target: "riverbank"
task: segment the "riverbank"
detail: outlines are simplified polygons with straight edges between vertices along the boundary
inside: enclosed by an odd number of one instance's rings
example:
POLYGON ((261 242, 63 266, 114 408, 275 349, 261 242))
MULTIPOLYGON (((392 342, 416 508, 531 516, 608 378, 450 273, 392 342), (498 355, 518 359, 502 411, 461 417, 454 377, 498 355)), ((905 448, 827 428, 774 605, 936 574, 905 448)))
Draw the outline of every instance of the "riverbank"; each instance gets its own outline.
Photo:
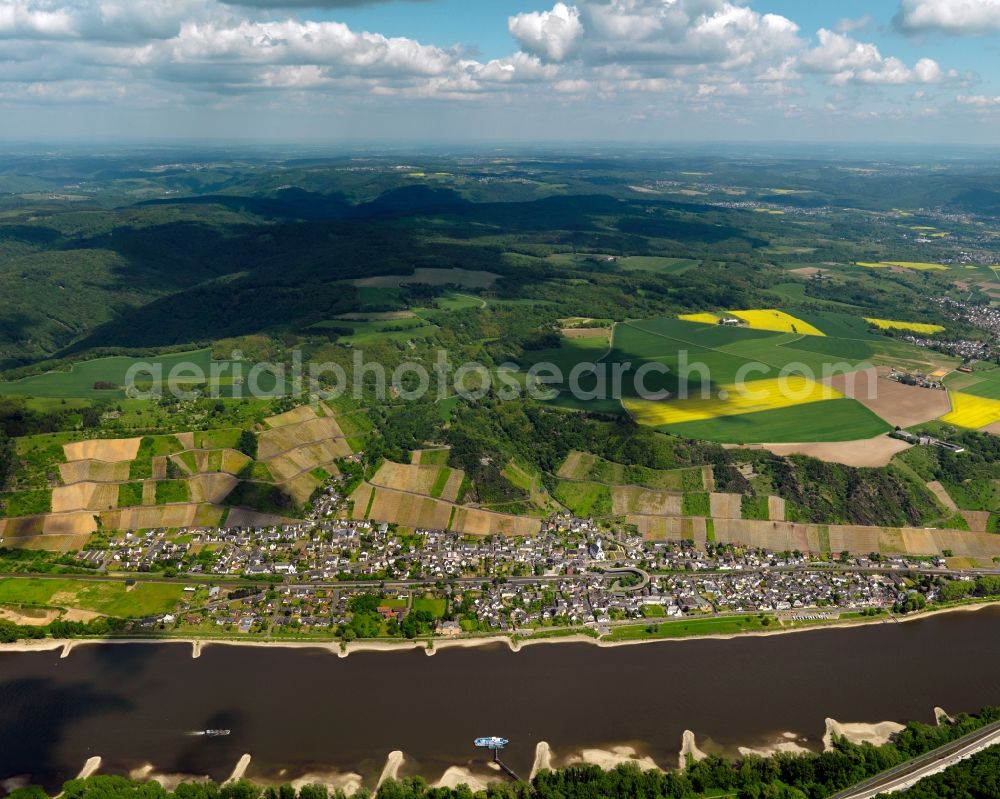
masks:
POLYGON ((192 774, 222 782, 231 778, 242 755, 253 755, 236 774, 269 785, 304 781, 372 789, 380 778, 422 776, 430 783, 499 778, 487 753, 473 747, 475 736, 497 734, 512 741, 502 759, 519 775, 588 762, 608 768, 622 761, 671 770, 703 754, 736 760, 741 754, 823 750, 825 733, 845 733, 850 740, 879 742, 910 718, 932 723, 945 707, 951 714, 971 713, 984 704, 1000 705, 993 664, 1000 655, 1000 640, 992 634, 1000 620, 1000 607, 981 611, 922 615, 925 624, 898 624, 793 638, 778 636, 765 640, 696 641, 682 647, 538 647, 514 656, 505 646, 459 648, 434 661, 415 651, 396 657, 370 655, 343 659, 299 642, 298 648, 217 646, 196 660, 187 646, 81 646, 63 660, 58 649, 40 657, 0 655, 0 681, 11 718, 31 717, 38 709, 68 702, 77 710, 73 717, 55 716, 52 726, 15 725, 0 735, 0 776, 27 774, 53 790, 77 773, 89 756, 104 754, 101 773, 138 776, 192 774), (926 655, 929 648, 950 653, 948 673, 926 655), (209 728, 231 729, 231 737, 205 738, 194 733, 209 728), (907 663, 907 691, 899 691, 899 663, 907 663))
POLYGON ((502 635, 470 637, 403 640, 358 640, 345 644, 335 640, 299 640, 173 637, 123 637, 56 639, 32 639, 0 644, 0 652, 42 652, 60 650, 65 658, 78 646, 98 644, 139 644, 162 643, 184 644, 192 647, 192 657, 199 658, 208 645, 323 650, 342 658, 359 652, 394 652, 422 650, 430 657, 442 650, 495 646, 506 646, 515 653, 529 646, 571 643, 592 645, 601 648, 613 648, 657 643, 773 637, 803 633, 891 624, 903 624, 955 613, 977 612, 1000 605, 999 600, 956 605, 905 615, 884 615, 779 628, 731 633, 698 634, 675 636, 655 636, 626 640, 606 640, 582 633, 532 638, 502 635))
MULTIPOLYGON (((583 765, 596 766, 606 772, 628 763, 645 771, 670 772, 674 769, 637 750, 634 746, 622 744, 571 750, 558 757, 546 740, 536 744, 533 764, 527 778, 530 783, 543 770, 559 771, 583 765)), ((297 791, 307 785, 319 785, 332 792, 341 791, 348 795, 367 790, 376 792, 386 781, 399 779, 406 756, 400 749, 389 753, 374 785, 356 770, 312 770, 295 777, 283 770, 277 775, 257 775, 252 778, 254 782, 273 787, 286 783, 297 791)), ((855 745, 870 744, 879 748, 890 742, 893 735, 905 728, 897 722, 863 723, 844 723, 828 718, 821 751, 833 750, 833 736, 841 737, 855 745)), ((474 791, 487 790, 491 782, 504 781, 505 777, 495 763, 488 761, 478 764, 448 765, 436 779, 428 774, 422 775, 436 788, 455 789, 464 784, 474 791)), ((779 753, 809 755, 817 751, 802 745, 803 738, 786 731, 776 742, 738 747, 724 756, 745 757, 752 755, 767 758, 779 753)), ((150 762, 128 772, 128 778, 139 783, 157 781, 168 791, 174 791, 181 783, 209 781, 205 775, 159 773, 150 762)), ((690 763, 707 758, 708 754, 699 747, 692 731, 684 730, 676 771, 683 772, 690 763)), ((246 779, 253 757, 246 752, 238 760, 223 785, 246 779)), ((76 779, 84 779, 101 772, 102 757, 94 756, 87 760, 76 779)))

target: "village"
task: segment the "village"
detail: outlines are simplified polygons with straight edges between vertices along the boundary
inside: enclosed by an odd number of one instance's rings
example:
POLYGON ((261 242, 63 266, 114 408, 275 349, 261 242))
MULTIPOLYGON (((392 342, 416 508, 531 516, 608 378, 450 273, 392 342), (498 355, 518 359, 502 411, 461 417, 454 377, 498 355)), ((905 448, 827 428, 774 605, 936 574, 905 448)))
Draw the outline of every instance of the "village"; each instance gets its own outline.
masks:
MULTIPOLYGON (((972 325, 1000 337, 1000 309, 994 305, 953 299, 946 297, 938 297, 933 300, 940 306, 945 313, 965 321, 972 325)), ((970 349, 969 356, 978 358, 985 357, 979 352, 985 352, 987 358, 995 354, 995 347, 978 343, 978 348, 970 349)), ((955 353, 965 355, 964 351, 955 353)), ((975 343, 968 342, 970 347, 975 343)))
POLYGON ((892 608, 913 586, 908 576, 918 571, 953 578, 943 558, 861 556, 842 553, 836 558, 689 541, 646 540, 628 528, 560 514, 546 520, 538 537, 469 536, 438 530, 411 530, 367 520, 353 521, 336 518, 341 497, 333 487, 316 504, 310 518, 287 526, 120 532, 75 555, 78 562, 96 573, 186 581, 186 600, 178 611, 131 623, 139 630, 202 634, 325 636, 345 639, 381 637, 454 636, 499 633, 529 635, 548 629, 578 629, 603 636, 630 624, 753 613, 763 620, 834 620, 844 613, 869 614, 892 608))

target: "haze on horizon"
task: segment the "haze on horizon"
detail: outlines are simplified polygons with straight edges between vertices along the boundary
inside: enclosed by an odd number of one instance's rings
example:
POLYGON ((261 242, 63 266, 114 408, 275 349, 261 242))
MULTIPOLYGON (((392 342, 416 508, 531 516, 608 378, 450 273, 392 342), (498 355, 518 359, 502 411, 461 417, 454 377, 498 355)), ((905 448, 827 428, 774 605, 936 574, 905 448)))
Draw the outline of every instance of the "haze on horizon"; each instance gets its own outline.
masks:
POLYGON ((469 142, 701 141, 898 142, 993 145, 1000 114, 1000 0, 851 0, 824 4, 776 0, 227 0, 0 0, 0 143, 69 139, 469 142))

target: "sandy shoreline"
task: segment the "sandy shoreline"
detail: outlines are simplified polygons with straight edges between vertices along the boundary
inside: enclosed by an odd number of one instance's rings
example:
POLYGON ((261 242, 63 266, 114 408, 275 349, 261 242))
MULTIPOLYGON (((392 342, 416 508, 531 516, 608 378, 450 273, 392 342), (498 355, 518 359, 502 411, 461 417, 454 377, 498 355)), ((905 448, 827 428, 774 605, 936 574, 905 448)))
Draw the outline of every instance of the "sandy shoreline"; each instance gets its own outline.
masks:
MULTIPOLYGON (((781 753, 790 754, 805 754, 813 751, 803 745, 803 739, 791 732, 786 732, 781 735, 779 740, 754 747, 741 746, 736 749, 741 758, 753 755, 765 758, 781 753)), ((831 723, 837 726, 838 734, 843 735, 842 731, 863 736, 870 735, 866 725, 855 724, 847 725, 842 725, 831 719, 827 719, 827 729, 829 733, 831 723)), ((824 749, 832 749, 832 737, 828 746, 824 736, 824 749)), ((880 729, 880 725, 874 725, 880 729)))
POLYGON ((530 773, 529 780, 533 780, 538 773, 543 770, 552 770, 552 752, 549 744, 545 741, 541 741, 536 744, 535 757, 532 768, 530 773))
POLYGON ((842 723, 830 718, 825 719, 826 731, 823 737, 824 750, 828 751, 833 748, 833 740, 835 736, 845 738, 852 743, 859 744, 868 743, 877 747, 887 744, 895 734, 903 730, 905 725, 889 721, 876 724, 842 723))
POLYGON ((85 779, 96 773, 99 769, 102 763, 102 757, 98 756, 91 756, 85 763, 83 767, 77 776, 77 779, 85 779))
POLYGON ((251 754, 243 754, 240 758, 229 778, 222 784, 227 784, 241 780, 245 775, 248 768, 251 762, 251 754))
POLYGON ((400 769, 404 761, 404 753, 399 750, 393 750, 388 756, 376 786, 376 791, 387 780, 397 780, 400 769))
POLYGON ((0 652, 43 652, 61 650, 64 658, 77 646, 101 644, 183 644, 191 647, 192 657, 200 657, 207 646, 268 647, 322 650, 343 658, 357 652, 395 652, 423 650, 429 657, 441 650, 499 645, 508 647, 511 652, 519 652, 523 647, 571 643, 583 643, 602 648, 658 644, 678 644, 689 641, 710 640, 731 640, 741 638, 758 638, 854 628, 884 624, 908 623, 954 613, 977 612, 987 608, 1000 606, 1000 601, 964 605, 903 616, 880 616, 808 626, 727 634, 715 634, 619 641, 600 640, 584 634, 518 640, 502 635, 452 639, 434 639, 430 648, 427 640, 401 641, 356 641, 346 645, 330 641, 300 641, 138 637, 134 638, 68 639, 25 640, 0 644, 0 652))
POLYGON ((682 770, 686 768, 689 761, 697 761, 705 759, 708 755, 697 747, 695 736, 692 730, 684 730, 682 737, 682 743, 678 758, 678 769, 682 770))
MULTIPOLYGON (((534 761, 527 779, 531 782, 541 770, 563 769, 577 765, 595 765, 608 771, 624 763, 632 763, 644 770, 667 771, 674 770, 659 763, 650 755, 641 753, 633 745, 617 744, 576 749, 558 758, 546 741, 536 743, 534 761)), ((321 785, 332 791, 340 790, 350 795, 366 787, 366 778, 351 769, 341 770, 310 771, 294 778, 284 770, 275 775, 251 778, 256 782, 266 785, 276 785, 287 782, 297 790, 306 785, 321 785)), ((877 746, 887 743, 904 725, 890 721, 875 723, 846 723, 827 718, 821 748, 826 751, 833 749, 833 735, 843 737, 855 744, 870 743, 877 746)), ((433 787, 455 788, 464 783, 473 791, 487 790, 489 783, 507 779, 495 764, 489 761, 479 764, 489 769, 484 772, 469 764, 448 766, 433 783, 433 787)), ((777 753, 808 753, 815 750, 802 745, 807 739, 791 732, 785 732, 772 742, 738 747, 725 757, 771 756, 777 753)), ((156 781, 170 791, 183 782, 207 781, 209 777, 190 774, 160 774, 152 763, 130 770, 127 777, 138 782, 156 781)), ((684 771, 689 760, 703 760, 708 754, 699 747, 692 730, 684 730, 676 770, 684 771)), ((388 780, 399 779, 406 757, 402 750, 390 751, 374 786, 375 790, 388 780)), ((246 777, 252 758, 250 754, 242 754, 224 785, 246 777)), ((103 758, 95 756, 87 760, 76 778, 82 779, 99 772, 103 758)), ((429 781, 434 777, 425 773, 423 777, 429 781)))

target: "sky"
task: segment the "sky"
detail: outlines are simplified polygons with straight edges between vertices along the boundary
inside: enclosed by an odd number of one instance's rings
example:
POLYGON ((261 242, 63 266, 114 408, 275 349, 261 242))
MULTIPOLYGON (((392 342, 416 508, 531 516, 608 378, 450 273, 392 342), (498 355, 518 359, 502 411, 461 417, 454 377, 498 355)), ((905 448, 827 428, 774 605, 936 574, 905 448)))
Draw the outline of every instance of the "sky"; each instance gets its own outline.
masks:
POLYGON ((0 0, 0 142, 63 140, 188 140, 379 143, 763 141, 1000 144, 1000 0, 424 0, 0 0))

